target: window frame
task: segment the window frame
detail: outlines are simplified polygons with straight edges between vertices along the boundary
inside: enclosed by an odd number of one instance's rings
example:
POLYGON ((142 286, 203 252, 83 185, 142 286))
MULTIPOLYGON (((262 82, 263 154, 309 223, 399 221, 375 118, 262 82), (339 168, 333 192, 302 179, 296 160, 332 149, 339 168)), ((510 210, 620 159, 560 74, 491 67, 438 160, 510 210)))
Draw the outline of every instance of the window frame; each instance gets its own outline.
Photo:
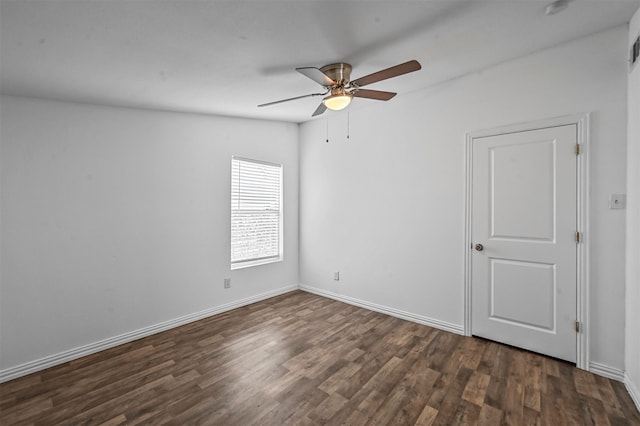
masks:
POLYGON ((283 226, 284 222, 283 205, 284 191, 283 184, 284 168, 282 164, 275 163, 238 156, 232 154, 231 169, 231 183, 230 187, 231 193, 229 198, 230 204, 230 269, 234 270, 283 261, 284 257, 284 237, 283 226), (242 260, 232 261, 231 256, 233 249, 233 219, 234 211, 233 207, 234 189, 234 161, 263 165, 273 167, 279 169, 279 174, 278 187, 279 191, 278 222, 278 230, 277 234, 278 244, 278 255, 263 257, 258 257, 242 260))

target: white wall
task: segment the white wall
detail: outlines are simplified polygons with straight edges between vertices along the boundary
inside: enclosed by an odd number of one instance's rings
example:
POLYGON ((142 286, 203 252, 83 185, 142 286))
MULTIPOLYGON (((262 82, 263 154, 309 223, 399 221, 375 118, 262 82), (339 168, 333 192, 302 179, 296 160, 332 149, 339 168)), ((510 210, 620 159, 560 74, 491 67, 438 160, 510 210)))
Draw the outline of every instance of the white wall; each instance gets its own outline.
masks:
MULTIPOLYGON (((522 58, 429 89, 401 95, 386 104, 357 99, 350 112, 350 140, 346 140, 347 112, 328 114, 330 142, 325 144, 327 120, 321 119, 301 125, 300 284, 379 305, 462 329, 463 323, 464 152, 465 132, 575 113, 591 112, 591 315, 591 360, 621 371, 624 367, 625 211, 608 209, 608 195, 625 191, 626 161, 627 27, 620 27, 522 58), (341 271, 341 281, 333 281, 333 271, 341 271)), ((429 72, 428 62, 420 72, 429 72)))
POLYGON ((2 370, 190 314, 298 284, 298 126, 294 124, 116 108, 3 96, 1 100, 1 216, 0 366, 2 370), (284 213, 285 261, 246 269, 230 271, 230 164, 232 154, 284 164, 284 213), (232 277, 232 289, 223 290, 223 277, 232 277))
MULTIPOLYGON (((628 129, 627 152, 627 213, 626 278, 627 282, 626 291, 626 361, 627 385, 633 395, 636 405, 640 411, 640 118, 640 61, 628 76, 628 129)), ((630 24, 629 39, 629 46, 635 41, 640 34, 640 8, 635 14, 630 24)))

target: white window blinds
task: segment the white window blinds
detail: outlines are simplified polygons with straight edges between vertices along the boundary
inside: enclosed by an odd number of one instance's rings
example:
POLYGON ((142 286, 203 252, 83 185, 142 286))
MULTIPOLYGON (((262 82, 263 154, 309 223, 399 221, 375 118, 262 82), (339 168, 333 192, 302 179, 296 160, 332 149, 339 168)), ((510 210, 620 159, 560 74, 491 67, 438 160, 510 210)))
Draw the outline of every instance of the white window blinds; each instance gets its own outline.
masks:
POLYGON ((281 213, 282 197, 282 166, 233 156, 232 161, 231 215, 231 267, 239 267, 248 263, 256 264, 279 260, 282 254, 282 217, 281 213))

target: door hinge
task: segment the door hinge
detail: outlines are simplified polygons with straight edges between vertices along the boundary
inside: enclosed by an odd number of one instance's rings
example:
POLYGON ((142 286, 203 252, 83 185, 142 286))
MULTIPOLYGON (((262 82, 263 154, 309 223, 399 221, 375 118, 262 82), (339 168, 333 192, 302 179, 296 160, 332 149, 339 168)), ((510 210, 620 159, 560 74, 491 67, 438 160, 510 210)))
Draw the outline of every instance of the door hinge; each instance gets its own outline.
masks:
POLYGON ((575 330, 578 334, 581 330, 581 326, 580 322, 576 320, 575 323, 575 330))
POLYGON ((575 233, 575 240, 578 244, 581 240, 581 233, 577 231, 575 233))
POLYGON ((579 155, 580 153, 580 146, 581 145, 577 144, 575 146, 575 151, 576 155, 579 155))

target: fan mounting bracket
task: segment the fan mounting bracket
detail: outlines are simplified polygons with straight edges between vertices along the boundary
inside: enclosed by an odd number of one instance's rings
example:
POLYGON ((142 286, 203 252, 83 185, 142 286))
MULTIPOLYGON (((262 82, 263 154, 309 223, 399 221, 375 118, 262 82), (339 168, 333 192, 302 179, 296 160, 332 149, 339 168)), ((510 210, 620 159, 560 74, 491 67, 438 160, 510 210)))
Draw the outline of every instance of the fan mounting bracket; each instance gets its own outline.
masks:
POLYGON ((320 71, 336 82, 339 85, 345 86, 350 80, 350 77, 352 69, 351 65, 347 63, 337 63, 333 64, 326 65, 320 68, 320 71))

